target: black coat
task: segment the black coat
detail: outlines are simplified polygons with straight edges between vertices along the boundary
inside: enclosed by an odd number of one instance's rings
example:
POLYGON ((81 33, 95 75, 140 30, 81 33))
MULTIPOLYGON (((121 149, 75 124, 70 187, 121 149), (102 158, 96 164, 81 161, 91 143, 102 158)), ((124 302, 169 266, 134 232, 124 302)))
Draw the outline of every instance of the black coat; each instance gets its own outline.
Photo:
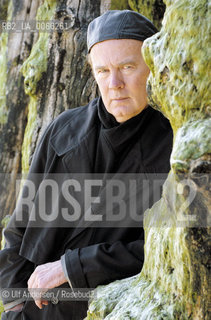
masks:
MULTIPOLYGON (((14 214, 5 232, 6 248, 0 252, 1 288, 27 288, 27 281, 37 265, 58 260, 64 253, 69 278, 73 288, 94 288, 101 284, 106 284, 116 280, 131 276, 140 272, 144 261, 144 232, 141 224, 133 228, 113 226, 112 228, 95 226, 89 223, 85 225, 79 220, 79 227, 72 224, 60 227, 45 225, 35 229, 25 218, 24 225, 16 222, 14 214)), ((63 178, 69 178, 70 173, 78 173, 82 174, 92 172, 99 140, 101 125, 98 113, 98 107, 102 99, 95 99, 85 107, 78 108, 64 112, 49 125, 39 144, 34 155, 29 174, 38 173, 37 190, 39 189, 39 182, 53 174, 63 174, 63 178)), ((162 114, 148 106, 143 116, 140 133, 136 138, 134 146, 129 149, 119 165, 125 161, 137 162, 138 166, 137 172, 145 174, 151 173, 161 173, 170 171, 169 161, 172 145, 172 131, 168 120, 164 118, 162 114)), ((56 304, 51 303, 41 311, 36 306, 33 301, 27 301, 24 306, 23 312, 9 312, 3 315, 4 319, 63 319, 80 320, 86 316, 87 302, 60 301, 56 304)), ((18 214, 18 205, 14 213, 18 214)))

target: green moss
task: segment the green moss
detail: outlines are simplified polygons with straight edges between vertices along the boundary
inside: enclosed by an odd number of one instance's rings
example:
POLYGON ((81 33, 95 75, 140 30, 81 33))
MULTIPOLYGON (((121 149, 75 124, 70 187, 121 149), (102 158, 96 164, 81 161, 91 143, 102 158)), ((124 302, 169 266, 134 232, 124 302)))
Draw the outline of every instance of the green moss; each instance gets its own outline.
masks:
POLYGON ((4 310, 3 303, 0 299, 0 317, 3 312, 4 310))
MULTIPOLYGON (((49 32, 41 32, 39 35, 39 39, 33 47, 29 57, 24 63, 21 70, 23 74, 25 79, 24 78, 25 91, 28 95, 33 96, 37 95, 37 90, 38 84, 41 79, 43 74, 47 71, 47 58, 48 48, 49 32)), ((46 21, 51 20, 54 14, 56 6, 56 1, 45 1, 42 6, 38 10, 36 20, 39 21, 46 21)))
POLYGON ((33 47, 32 51, 29 57, 24 63, 21 70, 23 74, 25 79, 24 78, 25 93, 31 96, 36 96, 37 92, 38 82, 41 80, 42 76, 47 69, 47 59, 48 37, 48 33, 43 33, 39 38, 39 39, 33 47))
POLYGON ((165 6, 163 4, 162 0, 111 0, 110 10, 122 10, 127 9, 136 11, 142 14, 152 21, 159 30, 161 26, 161 21, 164 11, 165 6))
MULTIPOLYGON (((33 47, 29 57, 24 63, 22 67, 22 71, 24 78, 25 92, 30 96, 30 100, 28 108, 28 118, 27 125, 25 130, 24 139, 22 147, 22 172, 24 173, 28 172, 29 168, 29 162, 30 158, 31 150, 30 148, 34 131, 36 127, 37 111, 37 98, 39 94, 38 90, 38 86, 39 82, 42 78, 47 69, 47 57, 48 53, 49 33, 47 32, 40 32, 38 40, 33 47)), ((37 21, 47 21, 53 18, 56 6, 56 0, 52 1, 45 1, 42 6, 38 10, 36 17, 37 21)))
POLYGON ((8 5, 8 3, 9 5, 8 0, 1 0, 0 5, 0 20, 5 20, 7 19, 8 5))
MULTIPOLYGON (((209 310, 209 269, 208 264, 210 248, 208 244, 210 236, 210 228, 196 228, 206 225, 210 218, 210 184, 208 174, 203 173, 204 183, 195 180, 196 176, 192 176, 191 167, 197 161, 203 159, 209 159, 211 152, 211 121, 210 114, 211 92, 211 79, 208 72, 211 68, 210 52, 211 32, 211 13, 208 9, 208 0, 166 0, 167 9, 163 22, 163 26, 160 32, 144 42, 143 53, 145 59, 150 68, 151 72, 148 82, 148 90, 151 105, 165 114, 170 121, 174 131, 174 144, 171 159, 171 170, 163 188, 162 198, 150 209, 145 212, 144 219, 145 241, 145 262, 141 273, 135 279, 131 278, 100 287, 96 297, 91 302, 89 308, 88 319, 123 320, 127 319, 142 320, 185 320, 189 319, 206 320, 210 319, 209 310), (190 192, 184 191, 191 184, 190 192), (128 280, 128 286, 124 285, 128 280)), ((144 1, 131 1, 134 5, 133 9, 140 11, 139 3, 144 4, 144 1)))
POLYGON ((145 263, 140 276, 141 277, 148 279, 157 287, 159 287, 159 292, 164 295, 169 299, 174 292, 177 301, 171 301, 173 305, 185 298, 187 303, 191 300, 192 294, 191 289, 188 285, 190 280, 190 274, 191 264, 190 255, 186 240, 188 230, 177 225, 180 212, 174 209, 179 204, 184 202, 183 196, 178 197, 177 192, 178 183, 174 174, 170 173, 166 182, 164 185, 162 199, 158 202, 149 210, 145 212, 144 226, 145 234, 145 241, 147 244, 145 247, 145 259, 147 263, 145 263), (174 208, 172 212, 168 206, 168 202, 170 202, 174 208))
POLYGON ((140 12, 142 14, 152 21, 153 21, 153 13, 152 8, 154 7, 155 1, 156 0, 143 0, 139 1, 135 0, 128 0, 128 2, 132 10, 140 12))
MULTIPOLYGON (((86 320, 127 320, 181 320, 181 306, 177 306, 177 312, 173 311, 171 304, 165 310, 161 307, 167 302, 167 298, 165 294, 161 294, 155 284, 143 279, 139 279, 137 275, 134 277, 128 278, 121 281, 116 281, 113 283, 106 286, 100 286, 96 292, 98 298, 90 303, 86 320)), ((182 320, 187 320, 189 317, 183 317, 182 320)))
MULTIPOLYGON (((95 319, 102 320, 123 320, 127 319, 140 320, 188 320, 195 307, 193 300, 193 296, 199 294, 200 288, 194 288, 190 285, 193 280, 193 262, 188 241, 189 228, 179 227, 177 224, 180 217, 179 209, 184 201, 183 195, 180 195, 180 199, 176 198, 178 184, 176 176, 172 173, 170 173, 164 187, 162 199, 158 202, 150 209, 145 212, 144 222, 145 238, 145 262, 142 271, 139 275, 103 286, 97 288, 96 293, 97 298, 93 299, 90 304, 88 313, 87 320, 95 319), (172 211, 168 205, 169 201, 174 208, 172 211)), ((200 271, 198 270, 195 276, 200 278, 200 271)), ((182 215, 186 215, 183 211, 182 215)))
POLYGON ((147 63, 151 70, 151 74, 148 81, 148 90, 150 99, 150 103, 161 111, 168 117, 175 132, 185 122, 191 118, 197 119, 202 117, 202 114, 206 115, 206 108, 211 104, 211 94, 210 90, 211 82, 208 70, 211 70, 211 62, 209 48, 209 44, 211 41, 211 11, 207 9, 207 0, 184 0, 182 1, 166 1, 168 7, 163 22, 163 26, 160 33, 145 41, 143 48, 143 54, 147 63))
MULTIPOLYGON (((1 222, 1 225, 3 228, 4 231, 4 227, 5 229, 9 221, 11 216, 8 215, 4 217, 1 222)), ((1 248, 1 249, 4 248, 5 242, 4 236, 3 235, 3 231, 2 233, 1 248)))
POLYGON ((124 300, 128 294, 128 291, 131 287, 134 288, 133 282, 134 283, 137 276, 134 277, 128 278, 120 281, 116 281, 106 286, 99 286, 96 291, 97 300, 93 300, 90 304, 89 309, 87 316, 87 320, 98 319, 105 319, 115 308, 119 302, 119 301, 124 300), (121 290, 120 288, 121 285, 121 290))
POLYGON ((130 9, 129 5, 128 4, 128 0, 112 0, 111 2, 110 9, 113 10, 119 10, 130 9))
POLYGON ((0 37, 0 68, 1 72, 0 81, 0 123, 2 124, 6 123, 7 119, 8 112, 8 108, 6 105, 6 93, 7 73, 7 48, 8 34, 6 33, 2 33, 0 37))
POLYGON ((33 134, 36 126, 37 112, 37 99, 33 97, 31 97, 30 102, 28 108, 28 118, 27 125, 25 130, 23 143, 22 146, 22 173, 27 173, 29 169, 30 158, 31 150, 30 148, 33 134))
MULTIPOLYGON (((8 216, 8 215, 4 217, 1 222, 1 227, 2 225, 3 229, 4 231, 4 229, 7 225, 11 217, 12 216, 8 216)), ((4 310, 3 303, 0 298, 0 317, 4 310)), ((3 232, 2 233, 1 248, 2 249, 4 248, 5 244, 5 240, 3 234, 3 232)))
POLYGON ((128 0, 128 3, 131 9, 140 13, 145 16, 152 21, 157 28, 160 29, 161 25, 162 16, 163 16, 165 8, 163 1, 159 0, 128 0))
MULTIPOLYGON (((0 89, 0 124, 3 124, 7 122, 7 118, 9 110, 6 100, 6 96, 7 76, 7 56, 8 32, 2 32, 0 38, 0 89)), ((11 21, 13 7, 12 6, 12 1, 10 1, 8 8, 7 21, 11 21)))
POLYGON ((186 122, 182 128, 178 129, 171 158, 171 163, 172 167, 175 172, 184 171, 182 172, 187 172, 190 168, 192 161, 198 159, 204 155, 211 154, 211 117, 206 119, 201 119, 194 121, 192 119, 186 122))

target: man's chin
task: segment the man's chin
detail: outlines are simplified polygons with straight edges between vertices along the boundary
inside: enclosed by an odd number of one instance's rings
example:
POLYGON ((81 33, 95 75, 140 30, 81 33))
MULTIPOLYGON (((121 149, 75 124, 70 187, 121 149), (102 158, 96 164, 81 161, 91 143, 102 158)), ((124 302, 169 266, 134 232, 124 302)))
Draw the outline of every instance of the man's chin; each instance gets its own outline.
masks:
POLYGON ((113 111, 112 113, 113 115, 116 119, 118 121, 117 119, 123 119, 125 121, 124 119, 128 119, 126 118, 130 117, 131 112, 130 111, 128 107, 129 106, 124 106, 125 105, 121 106, 116 106, 115 109, 114 107, 112 111, 113 111))
POLYGON ((117 107, 113 110, 112 114, 115 118, 117 122, 122 123, 120 122, 124 122, 135 116, 142 111, 138 112, 134 112, 134 110, 130 110, 129 108, 125 106, 120 106, 122 107, 117 107))
POLYGON ((128 114, 123 114, 125 115, 121 114, 116 114, 118 115, 114 114, 113 115, 115 118, 117 122, 121 123, 126 121, 132 117, 132 116, 128 114))

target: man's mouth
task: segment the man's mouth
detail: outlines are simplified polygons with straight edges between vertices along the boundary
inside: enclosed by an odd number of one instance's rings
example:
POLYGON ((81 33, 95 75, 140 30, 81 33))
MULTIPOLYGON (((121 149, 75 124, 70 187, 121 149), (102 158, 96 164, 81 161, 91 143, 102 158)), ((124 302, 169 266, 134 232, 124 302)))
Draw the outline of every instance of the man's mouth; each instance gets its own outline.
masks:
POLYGON ((118 98, 110 99, 113 101, 120 101, 127 100, 129 98, 127 97, 120 97, 122 98, 118 98))

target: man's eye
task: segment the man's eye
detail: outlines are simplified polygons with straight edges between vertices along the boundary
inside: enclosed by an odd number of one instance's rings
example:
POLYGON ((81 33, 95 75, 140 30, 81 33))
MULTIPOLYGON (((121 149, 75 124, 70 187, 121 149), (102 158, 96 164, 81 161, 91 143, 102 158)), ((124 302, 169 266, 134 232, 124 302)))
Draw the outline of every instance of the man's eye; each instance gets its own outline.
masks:
POLYGON ((104 74, 109 71, 106 69, 99 69, 98 72, 98 74, 104 74))
POLYGON ((132 66, 130 65, 126 65, 122 67, 124 68, 122 69, 127 70, 132 68, 132 66))

